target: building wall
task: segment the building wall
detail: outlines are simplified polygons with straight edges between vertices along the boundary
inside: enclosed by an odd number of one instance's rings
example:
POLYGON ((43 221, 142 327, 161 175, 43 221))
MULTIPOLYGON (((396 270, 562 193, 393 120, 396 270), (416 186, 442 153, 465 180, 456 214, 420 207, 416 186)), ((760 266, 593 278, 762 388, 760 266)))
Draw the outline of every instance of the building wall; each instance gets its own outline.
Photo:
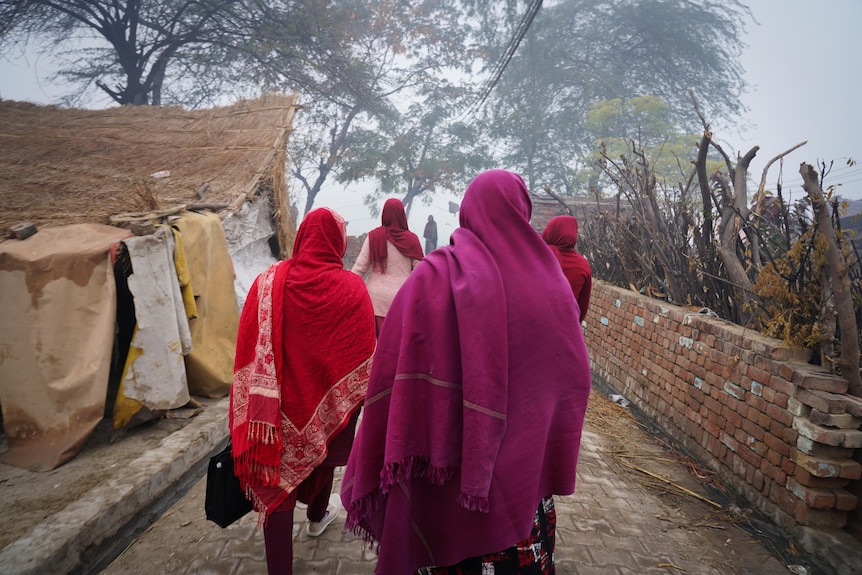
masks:
POLYGON ((780 526, 842 529, 848 525, 848 517, 857 507, 862 465, 853 457, 862 446, 862 399, 847 395, 848 382, 808 363, 809 352, 787 348, 780 342, 726 321, 595 281, 587 320, 586 339, 594 376, 613 388, 717 474, 719 478, 780 526))

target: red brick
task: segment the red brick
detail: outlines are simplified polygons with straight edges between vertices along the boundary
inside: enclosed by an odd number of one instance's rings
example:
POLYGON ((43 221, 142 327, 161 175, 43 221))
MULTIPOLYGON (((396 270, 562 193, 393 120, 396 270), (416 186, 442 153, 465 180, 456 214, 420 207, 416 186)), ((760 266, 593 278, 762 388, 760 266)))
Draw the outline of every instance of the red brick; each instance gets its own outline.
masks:
POLYGON ((787 488, 791 490, 804 504, 810 508, 821 509, 830 509, 835 507, 835 495, 832 490, 826 489, 809 487, 802 485, 793 478, 789 478, 787 482, 787 488))
POLYGON ((851 483, 851 479, 835 478, 825 478, 817 477, 811 474, 806 470, 798 466, 795 475, 795 479, 801 484, 808 487, 816 488, 839 489, 845 487, 851 483))
MULTIPOLYGON (((795 516, 796 509, 796 505, 802 502, 790 491, 784 488, 772 490, 770 499, 783 510, 788 513, 795 516)), ((783 486, 783 483, 776 480, 776 482, 783 486)))
POLYGON ((785 409, 773 404, 767 404, 765 411, 766 413, 771 419, 780 423, 784 426, 791 426, 793 422, 793 415, 791 414, 785 409))
POLYGON ((726 405, 721 409, 721 415, 723 415, 726 421, 725 429, 735 429, 740 427, 742 422, 742 418, 740 414, 726 405))
POLYGON ((858 398, 854 396, 847 395, 845 399, 847 403, 847 412, 854 416, 858 417, 862 417, 862 398, 858 398))
POLYGON ((746 433, 753 437, 758 441, 762 441, 764 434, 764 430, 755 422, 749 419, 742 421, 742 429, 746 431, 746 433))
POLYGON ((719 440, 720 439, 721 443, 725 445, 730 451, 735 452, 739 449, 739 444, 737 440, 733 437, 724 432, 721 432, 719 440))
MULTIPOLYGON (((755 450, 751 449, 750 450, 746 444, 746 447, 738 451, 739 457, 747 464, 756 469, 760 468, 763 459, 755 450)), ((746 476, 746 480, 750 483, 752 478, 746 476)))
POLYGON ((815 457, 804 453, 798 452, 794 458, 798 465, 816 477, 829 478, 844 478, 854 480, 862 477, 862 464, 851 459, 828 459, 820 457, 815 457))
POLYGON ((800 501, 797 505, 795 516, 798 523, 802 525, 813 527, 842 528, 846 525, 847 519, 847 513, 833 509, 812 509, 800 501))
POLYGON ((797 393, 796 399, 806 405, 825 413, 844 413, 846 409, 847 403, 844 396, 829 392, 823 391, 800 388, 797 393))
POLYGON ((770 378, 769 387, 778 393, 786 395, 790 397, 794 397, 798 387, 790 381, 787 377, 774 377, 770 378))
POLYGON ((810 439, 818 443, 835 446, 841 445, 845 437, 845 432, 824 427, 814 424, 804 418, 795 418, 793 422, 793 428, 798 431, 801 435, 810 439))
POLYGON ((853 430, 858 430, 862 422, 859 417, 856 417, 848 413, 825 413, 815 408, 813 408, 808 418, 815 424, 835 428, 853 430))
POLYGON ((765 458, 768 463, 772 466, 778 466, 781 461, 783 456, 780 452, 773 449, 767 451, 765 458))
POLYGON ((785 362, 779 363, 778 376, 787 381, 791 380, 793 375, 794 369, 793 365, 789 364, 785 362))
POLYGON ((836 491, 836 499, 835 508, 840 511, 852 511, 856 509, 858 502, 858 497, 847 490, 841 489, 836 491))
POLYGON ((771 450, 782 456, 790 456, 791 447, 788 444, 771 433, 765 433, 763 439, 766 446, 771 450))
POLYGON ((753 380, 763 385, 766 385, 770 378, 770 374, 765 370, 757 367, 753 365, 749 365, 746 370, 746 375, 753 380))
POLYGON ((849 384, 847 380, 824 371, 820 372, 810 368, 797 370, 794 375, 792 382, 798 385, 800 388, 824 391, 841 394, 847 391, 849 384))
POLYGON ((782 429, 781 432, 781 436, 788 445, 796 445, 798 440, 799 435, 797 431, 789 427, 782 429))
POLYGON ((753 394, 749 393, 746 398, 748 404, 759 412, 765 413, 768 405, 769 405, 763 398, 753 394))

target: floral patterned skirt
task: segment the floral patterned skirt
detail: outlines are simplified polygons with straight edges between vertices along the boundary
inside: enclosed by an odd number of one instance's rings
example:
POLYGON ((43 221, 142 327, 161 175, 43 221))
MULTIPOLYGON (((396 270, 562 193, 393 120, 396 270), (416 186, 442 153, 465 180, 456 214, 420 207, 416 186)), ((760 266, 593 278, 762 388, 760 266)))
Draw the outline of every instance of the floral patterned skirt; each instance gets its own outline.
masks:
POLYGON ((552 496, 541 501, 535 515, 532 530, 528 538, 502 551, 481 556, 466 559, 454 565, 446 567, 427 567, 419 569, 416 575, 555 575, 553 560, 555 540, 556 515, 552 496))

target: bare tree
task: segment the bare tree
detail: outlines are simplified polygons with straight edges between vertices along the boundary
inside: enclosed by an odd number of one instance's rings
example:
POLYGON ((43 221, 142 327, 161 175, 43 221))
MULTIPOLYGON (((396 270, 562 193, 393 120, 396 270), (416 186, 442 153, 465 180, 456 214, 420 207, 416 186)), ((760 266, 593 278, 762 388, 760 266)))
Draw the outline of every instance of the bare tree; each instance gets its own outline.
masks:
MULTIPOLYGON (((854 304, 852 298, 847 264, 841 250, 831 220, 827 203, 824 196, 817 170, 811 164, 802 164, 799 169, 803 179, 803 186, 812 202, 815 215, 817 232, 825 239, 827 247, 828 276, 824 282, 828 287, 835 301, 834 317, 838 319, 841 352, 838 366, 841 374, 848 381, 850 393, 858 397, 862 397, 862 378, 860 378, 860 349, 854 304)), ((823 334, 824 337, 831 337, 832 330, 823 334)))
POLYGON ((200 66, 203 61, 201 54, 232 42, 239 45, 255 31, 255 22, 261 19, 261 9, 255 1, 209 0, 130 0, 110 2, 88 0, 0 0, 0 21, 4 22, 0 43, 2 48, 25 44, 34 38, 47 39, 53 55, 64 54, 66 58, 65 66, 60 73, 67 78, 83 82, 85 86, 92 82, 119 104, 160 104, 166 79, 171 68, 177 76, 182 76, 183 67, 200 66), (102 42, 92 47, 70 47, 69 39, 96 38, 102 42))

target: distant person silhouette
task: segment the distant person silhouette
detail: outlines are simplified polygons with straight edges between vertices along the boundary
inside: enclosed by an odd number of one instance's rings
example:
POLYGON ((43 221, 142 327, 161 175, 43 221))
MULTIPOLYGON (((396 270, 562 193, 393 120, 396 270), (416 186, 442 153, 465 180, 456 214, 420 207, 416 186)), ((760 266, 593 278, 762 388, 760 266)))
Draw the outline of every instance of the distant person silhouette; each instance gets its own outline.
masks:
POLYGON ((428 221, 424 229, 423 237, 425 238, 425 253, 427 254, 435 249, 436 249, 438 240, 437 227, 436 223, 432 215, 428 215, 428 221))

